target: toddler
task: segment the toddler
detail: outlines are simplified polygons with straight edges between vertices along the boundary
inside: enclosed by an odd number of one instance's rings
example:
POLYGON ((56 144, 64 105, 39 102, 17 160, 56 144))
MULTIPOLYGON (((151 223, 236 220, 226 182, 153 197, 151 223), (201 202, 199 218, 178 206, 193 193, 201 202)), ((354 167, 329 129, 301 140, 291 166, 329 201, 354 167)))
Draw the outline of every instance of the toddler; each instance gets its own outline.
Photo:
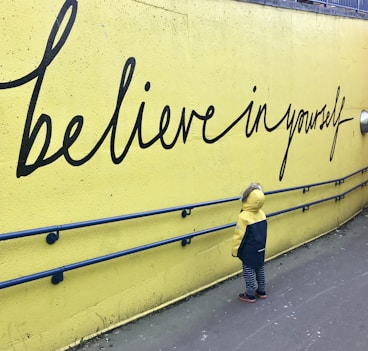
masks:
POLYGON ((232 255, 239 258, 242 262, 243 274, 246 286, 246 292, 239 294, 238 298, 242 301, 252 303, 256 302, 256 297, 263 299, 267 298, 265 290, 266 286, 264 264, 267 233, 267 223, 265 214, 261 209, 264 203, 265 197, 260 184, 256 183, 251 183, 244 191, 241 198, 242 208, 238 218, 233 239, 232 255))

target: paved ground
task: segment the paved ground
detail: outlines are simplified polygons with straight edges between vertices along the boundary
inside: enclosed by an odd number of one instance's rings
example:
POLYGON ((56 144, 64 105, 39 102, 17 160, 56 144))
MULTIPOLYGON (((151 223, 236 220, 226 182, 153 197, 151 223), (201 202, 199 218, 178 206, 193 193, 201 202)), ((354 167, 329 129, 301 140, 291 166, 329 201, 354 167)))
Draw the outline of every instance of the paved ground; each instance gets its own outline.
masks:
POLYGON ((87 342, 74 350, 95 351, 103 350, 120 351, 232 351, 241 350, 264 351, 308 351, 361 351, 368 351, 368 209, 341 228, 324 237, 265 264, 268 286, 267 292, 270 297, 266 300, 259 300, 254 304, 245 303, 237 300, 236 295, 244 290, 244 283, 241 277, 229 280, 164 310, 119 328, 87 342))

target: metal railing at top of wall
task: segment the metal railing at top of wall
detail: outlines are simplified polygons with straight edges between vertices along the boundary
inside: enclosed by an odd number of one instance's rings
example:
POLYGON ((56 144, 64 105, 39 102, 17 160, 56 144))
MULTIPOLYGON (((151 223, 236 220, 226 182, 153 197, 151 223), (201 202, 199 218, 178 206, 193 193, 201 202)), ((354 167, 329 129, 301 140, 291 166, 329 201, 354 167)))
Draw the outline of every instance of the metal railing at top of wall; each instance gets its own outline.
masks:
POLYGON ((349 10, 353 10, 359 12, 368 13, 368 0, 291 0, 294 2, 298 2, 311 4, 316 5, 323 5, 324 7, 333 8, 341 8, 349 10))
MULTIPOLYGON (((120 257, 157 247, 181 241, 181 245, 184 246, 191 243, 191 239, 195 237, 226 229, 236 226, 234 221, 233 223, 226 224, 202 230, 160 241, 109 254, 74 263, 49 270, 5 281, 0 283, 0 289, 5 288, 43 278, 51 276, 51 281, 54 285, 60 283, 64 278, 63 273, 68 271, 120 257)), ((186 205, 173 207, 150 211, 80 222, 62 225, 45 227, 2 234, 0 234, 0 241, 8 240, 47 233, 46 240, 47 244, 53 244, 58 240, 60 231, 110 223, 120 221, 150 216, 172 212, 181 211, 181 216, 184 218, 189 215, 193 209, 206 206, 220 204, 239 200, 239 196, 229 198, 186 205)), ((368 179, 362 182, 342 193, 315 201, 292 207, 266 214, 267 219, 268 218, 300 209, 304 212, 314 205, 333 200, 338 201, 342 200, 348 194, 368 184, 368 179)), ((308 192, 311 188, 334 183, 336 186, 344 183, 346 179, 350 178, 358 174, 367 172, 368 166, 367 166, 344 177, 327 181, 305 185, 265 192, 265 195, 270 195, 293 191, 300 190, 304 193, 308 192)))

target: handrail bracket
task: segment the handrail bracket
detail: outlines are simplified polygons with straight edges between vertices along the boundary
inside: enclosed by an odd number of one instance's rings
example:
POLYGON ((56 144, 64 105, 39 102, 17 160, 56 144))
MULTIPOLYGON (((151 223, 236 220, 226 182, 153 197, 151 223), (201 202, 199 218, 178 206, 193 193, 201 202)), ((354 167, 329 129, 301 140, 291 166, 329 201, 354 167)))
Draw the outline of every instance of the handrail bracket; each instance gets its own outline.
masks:
POLYGON ((59 231, 56 231, 56 233, 54 232, 50 232, 46 237, 46 242, 50 245, 54 244, 57 240, 58 242, 59 236, 59 231))
POLYGON ((64 279, 63 271, 59 271, 61 272, 58 272, 53 275, 52 274, 51 280, 52 284, 56 285, 63 281, 64 279))
POLYGON ((185 218, 187 216, 191 215, 191 213, 192 209, 190 208, 186 209, 185 208, 182 212, 182 217, 185 218))
POLYGON ((182 238, 181 244, 184 248, 185 246, 191 244, 191 239, 193 238, 184 238, 183 240, 182 238))

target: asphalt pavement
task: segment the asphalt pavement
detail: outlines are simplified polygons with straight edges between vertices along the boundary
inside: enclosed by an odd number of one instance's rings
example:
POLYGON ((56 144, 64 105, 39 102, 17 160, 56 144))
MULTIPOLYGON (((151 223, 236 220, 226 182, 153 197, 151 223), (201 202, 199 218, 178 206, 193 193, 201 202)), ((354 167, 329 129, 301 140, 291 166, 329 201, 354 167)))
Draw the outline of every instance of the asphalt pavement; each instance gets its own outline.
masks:
POLYGON ((148 351, 236 351, 241 350, 264 351, 368 351, 368 207, 363 212, 340 228, 323 237, 279 257, 266 263, 267 292, 268 298, 252 304, 239 301, 236 296, 245 289, 243 278, 239 276, 228 280, 174 305, 85 342, 72 350, 148 351))

